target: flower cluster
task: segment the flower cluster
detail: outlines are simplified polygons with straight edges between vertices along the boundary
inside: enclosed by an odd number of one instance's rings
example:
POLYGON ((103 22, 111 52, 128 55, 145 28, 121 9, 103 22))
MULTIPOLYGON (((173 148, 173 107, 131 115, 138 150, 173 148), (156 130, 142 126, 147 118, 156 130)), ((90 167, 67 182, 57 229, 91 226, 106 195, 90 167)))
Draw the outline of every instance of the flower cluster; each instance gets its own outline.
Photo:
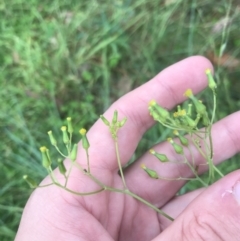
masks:
MULTIPOLYGON (((206 161, 206 164, 209 165, 210 175, 213 176, 213 170, 215 167, 213 164, 213 151, 211 133, 211 128, 214 119, 216 106, 216 97, 215 90, 217 86, 214 80, 210 69, 206 69, 206 73, 208 80, 208 87, 212 90, 213 96, 213 105, 212 118, 210 119, 208 115, 207 107, 194 95, 192 89, 187 89, 183 94, 191 103, 188 104, 186 109, 182 106, 178 105, 176 111, 172 113, 165 108, 159 105, 155 100, 151 100, 148 107, 150 114, 154 120, 160 123, 164 126, 173 130, 175 138, 169 137, 167 140, 171 145, 175 153, 182 156, 184 161, 183 163, 187 164, 193 172, 196 177, 198 175, 196 169, 193 165, 193 160, 194 158, 190 149, 194 147, 197 149, 206 161), (185 155, 184 150, 187 149, 191 155, 191 161, 188 161, 185 155), (204 143, 204 147, 202 150, 200 144, 202 142, 204 143)), ((156 151, 152 149, 148 152, 156 157, 159 161, 163 163, 172 161, 165 154, 156 152, 156 151)), ((142 163, 142 169, 147 172, 149 176, 156 179, 158 177, 157 173, 153 170, 148 168, 142 163)))

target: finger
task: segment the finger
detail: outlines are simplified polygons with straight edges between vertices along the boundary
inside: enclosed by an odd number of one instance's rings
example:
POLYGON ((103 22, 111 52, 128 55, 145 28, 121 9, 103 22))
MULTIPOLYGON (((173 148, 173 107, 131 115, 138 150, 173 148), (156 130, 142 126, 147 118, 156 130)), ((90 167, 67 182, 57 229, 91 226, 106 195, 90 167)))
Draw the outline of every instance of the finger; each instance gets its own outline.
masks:
MULTIPOLYGON (((174 196, 178 191, 187 181, 164 181, 160 179, 156 180, 149 178, 145 172, 140 167, 140 163, 145 163, 147 167, 153 169, 161 176, 176 179, 179 177, 193 177, 193 173, 185 164, 167 163, 161 163, 152 155, 146 153, 128 169, 125 176, 130 189, 139 195, 146 198, 147 197, 149 201, 159 207, 163 205, 174 196)), ((239 131, 240 125, 239 120, 240 116, 240 112, 237 112, 229 116, 214 124, 212 130, 213 143, 214 163, 218 164, 231 157, 240 151, 240 135, 239 131)), ((170 160, 179 160, 179 155, 176 155, 172 150, 172 146, 167 142, 163 142, 153 148, 158 152, 167 154, 170 160)), ((194 156, 195 164, 197 165, 205 163, 198 151, 195 151, 194 156)), ((207 170, 207 165, 201 165, 199 168, 199 172, 201 173, 207 170)))
MULTIPOLYGON (((201 188, 196 190, 195 190, 185 194, 178 196, 175 197, 171 200, 165 205, 160 209, 170 216, 175 219, 185 210, 190 203, 202 193, 205 189, 206 188, 201 188)), ((166 218, 161 215, 159 215, 160 224, 161 226, 161 230, 163 230, 167 228, 168 226, 172 224, 172 223, 173 222, 166 218)))
POLYGON ((240 189, 240 171, 237 171, 225 177, 208 188, 201 194, 190 204, 187 207, 174 222, 152 241, 169 240, 234 240, 240 240, 240 189))
MULTIPOLYGON (((148 104, 151 99, 154 99, 164 107, 170 109, 178 103, 182 102, 184 98, 183 93, 188 88, 192 88, 194 92, 200 92, 207 84, 207 80, 205 74, 205 69, 211 68, 211 63, 203 57, 196 56, 188 58, 173 65, 164 70, 150 81, 121 98, 117 101, 108 109, 104 115, 106 118, 111 120, 114 110, 119 111, 119 119, 120 119, 126 116, 128 120, 124 127, 119 132, 119 147, 121 154, 121 159, 123 165, 129 160, 144 132, 153 125, 153 121, 148 112, 148 104)), ((95 157, 91 160, 91 167, 100 168, 110 170, 117 170, 116 154, 112 138, 107 126, 104 125, 101 120, 98 120, 87 134, 89 140, 91 145, 89 152, 89 155, 95 157)), ((84 153, 81 151, 78 158, 83 164, 82 160, 85 160, 84 153)))

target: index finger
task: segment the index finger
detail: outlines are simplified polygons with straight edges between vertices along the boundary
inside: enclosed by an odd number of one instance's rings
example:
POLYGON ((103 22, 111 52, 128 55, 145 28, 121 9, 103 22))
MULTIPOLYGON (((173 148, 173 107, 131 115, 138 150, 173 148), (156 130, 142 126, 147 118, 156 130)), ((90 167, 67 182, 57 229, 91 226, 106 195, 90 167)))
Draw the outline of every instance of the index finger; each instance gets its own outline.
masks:
MULTIPOLYGON (((116 109, 118 112, 119 119, 127 117, 127 121, 123 128, 119 130, 118 140, 120 153, 121 157, 122 165, 126 164, 131 157, 137 146, 144 132, 152 126, 154 122, 149 114, 148 107, 149 100, 155 99, 163 108, 170 109, 184 100, 183 94, 187 88, 191 88, 195 94, 196 93, 204 89, 207 84, 207 78, 204 71, 208 68, 212 68, 210 61, 203 57, 199 56, 194 56, 183 60, 165 69, 152 79, 146 83, 122 97, 118 100, 108 109, 104 115, 110 121, 116 109)), ((91 166, 94 167, 103 169, 113 171, 118 169, 116 158, 116 154, 112 138, 107 126, 99 119, 88 132, 87 135, 91 145, 89 152, 90 157, 95 157, 91 161, 91 166)), ((81 157, 80 160, 84 159, 80 153, 81 157)))

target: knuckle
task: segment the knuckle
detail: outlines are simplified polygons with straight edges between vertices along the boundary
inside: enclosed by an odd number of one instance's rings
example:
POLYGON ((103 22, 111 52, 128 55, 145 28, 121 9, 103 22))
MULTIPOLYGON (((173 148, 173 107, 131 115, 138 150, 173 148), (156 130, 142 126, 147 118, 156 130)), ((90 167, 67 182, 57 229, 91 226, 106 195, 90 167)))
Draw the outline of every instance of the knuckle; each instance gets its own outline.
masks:
POLYGON ((222 237, 222 232, 221 227, 216 217, 209 213, 205 212, 206 213, 200 212, 202 213, 192 213, 192 214, 191 218, 186 221, 186 219, 182 224, 182 240, 185 241, 189 241, 193 240, 200 241, 212 240, 217 241, 222 241, 226 240, 226 239, 222 237))

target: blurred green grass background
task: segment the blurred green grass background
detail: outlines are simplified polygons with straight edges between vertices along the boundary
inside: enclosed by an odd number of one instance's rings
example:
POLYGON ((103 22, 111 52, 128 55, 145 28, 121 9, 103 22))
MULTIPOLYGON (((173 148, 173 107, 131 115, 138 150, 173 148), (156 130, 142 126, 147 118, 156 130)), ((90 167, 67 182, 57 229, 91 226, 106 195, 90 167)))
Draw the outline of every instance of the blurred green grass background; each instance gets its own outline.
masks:
MULTIPOLYGON (((134 0, 27 0, 0 0, 0 100, 0 133, 1 139, 0 154, 0 241, 13 240, 16 232, 23 208, 31 191, 22 179, 23 174, 28 174, 40 181, 46 174, 42 167, 38 148, 44 143, 48 143, 46 132, 50 129, 60 134, 58 130, 67 116, 71 116, 76 127, 90 127, 99 116, 120 96, 150 79, 164 68, 188 56, 199 54, 209 57, 215 65, 218 88, 218 108, 217 120, 239 109, 240 105, 239 93, 240 87, 239 79, 240 75, 240 2, 223 0, 134 0)), ((157 125, 154 130, 150 130, 144 136, 133 159, 145 151, 153 144, 166 138, 169 133, 157 125)), ((235 157, 220 167, 226 173, 239 167, 239 160, 235 157)), ((201 95, 205 103, 209 100, 207 95, 201 95)))

